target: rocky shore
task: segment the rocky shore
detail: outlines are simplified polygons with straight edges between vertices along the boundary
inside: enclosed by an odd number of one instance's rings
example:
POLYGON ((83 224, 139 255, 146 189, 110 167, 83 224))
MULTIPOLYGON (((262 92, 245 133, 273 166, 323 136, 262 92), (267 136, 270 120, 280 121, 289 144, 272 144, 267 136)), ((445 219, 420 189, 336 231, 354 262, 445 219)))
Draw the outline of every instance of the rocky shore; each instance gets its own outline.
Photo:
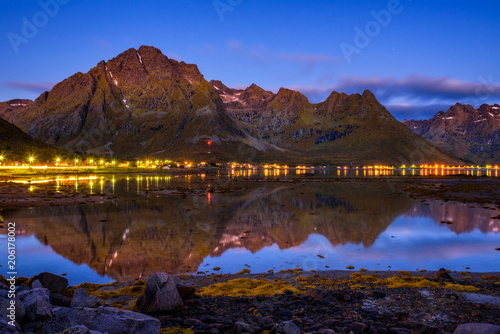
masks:
POLYGON ((442 268, 437 272, 379 272, 362 270, 356 271, 303 272, 299 269, 263 274, 251 274, 244 272, 233 275, 185 275, 173 276, 163 273, 154 274, 145 279, 99 285, 86 283, 71 287, 66 278, 49 273, 42 273, 32 278, 17 278, 15 287, 11 287, 11 282, 2 277, 0 281, 1 299, 0 333, 109 333, 212 333, 319 333, 373 334, 452 333, 500 333, 500 273, 488 273, 450 272, 442 268), (10 311, 11 300, 15 300, 16 311, 10 311), (15 299, 9 298, 9 293, 15 290, 15 299))

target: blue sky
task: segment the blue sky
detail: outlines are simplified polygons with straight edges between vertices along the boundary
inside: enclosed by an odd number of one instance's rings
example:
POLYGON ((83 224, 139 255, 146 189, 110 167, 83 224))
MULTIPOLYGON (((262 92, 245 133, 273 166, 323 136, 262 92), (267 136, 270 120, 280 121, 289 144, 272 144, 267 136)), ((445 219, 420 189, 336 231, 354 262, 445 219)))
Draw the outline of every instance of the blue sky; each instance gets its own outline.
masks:
POLYGON ((253 83, 275 92, 281 87, 296 89, 304 93, 313 102, 323 101, 333 90, 354 93, 370 89, 397 119, 427 117, 457 102, 469 103, 476 107, 484 103, 500 103, 500 26, 498 1, 363 0, 295 1, 206 0, 138 1, 45 0, 37 1, 13 0, 4 2, 0 16, 0 88, 0 101, 16 98, 34 99, 54 84, 78 72, 86 72, 101 60, 108 60, 130 47, 153 44, 171 58, 197 64, 207 80, 218 79, 231 87, 245 87, 253 83))

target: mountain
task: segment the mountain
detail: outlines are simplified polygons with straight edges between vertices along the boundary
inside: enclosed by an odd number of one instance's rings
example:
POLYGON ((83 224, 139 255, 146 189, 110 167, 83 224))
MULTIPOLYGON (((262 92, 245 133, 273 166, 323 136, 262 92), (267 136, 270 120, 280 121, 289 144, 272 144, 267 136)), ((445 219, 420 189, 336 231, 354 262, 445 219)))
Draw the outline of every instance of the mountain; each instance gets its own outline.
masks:
POLYGON ((34 156, 37 163, 44 163, 49 161, 53 161, 54 157, 66 153, 34 139, 25 133, 21 129, 1 118, 0 119, 0 155, 4 157, 7 161, 20 161, 18 162, 27 161, 28 156, 34 156))
POLYGON ((7 101, 3 102, 0 102, 0 117, 7 121, 11 122, 11 117, 15 114, 17 109, 20 109, 29 105, 33 103, 33 101, 32 100, 24 99, 15 99, 7 101))
POLYGON ((458 162, 455 158, 443 152, 413 133, 398 121, 379 103, 371 92, 349 95, 333 92, 327 100, 318 104, 312 104, 299 92, 282 88, 275 94, 254 85, 242 90, 228 88, 219 81, 207 82, 195 65, 178 62, 163 55, 159 49, 142 45, 138 50, 130 49, 107 62, 103 61, 86 73, 78 73, 59 83, 49 92, 45 92, 32 103, 20 109, 12 110, 10 120, 33 137, 60 148, 88 153, 115 155, 122 158, 161 157, 180 160, 185 159, 260 162, 297 162, 342 164, 347 163, 386 163, 397 164, 413 162, 458 162))
POLYGON ((292 160, 299 161, 306 157, 310 161, 323 164, 333 162, 339 163, 360 162, 380 163, 384 162, 398 164, 413 162, 425 162, 438 161, 456 163, 457 159, 435 147, 413 133, 406 127, 395 119, 377 100, 373 94, 367 90, 362 94, 349 94, 333 92, 323 103, 311 104, 305 96, 299 92, 281 88, 276 95, 253 84, 244 90, 229 89, 219 81, 211 81, 212 86, 217 89, 228 112, 240 121, 249 125, 251 133, 258 134, 261 138, 274 145, 283 149, 292 160))
POLYGON ((413 131, 444 150, 459 157, 472 162, 480 164, 497 164, 500 160, 500 106, 496 104, 492 106, 484 103, 480 108, 475 109, 470 105, 464 105, 457 103, 445 112, 440 111, 433 118, 426 120, 404 120, 403 122, 413 131))

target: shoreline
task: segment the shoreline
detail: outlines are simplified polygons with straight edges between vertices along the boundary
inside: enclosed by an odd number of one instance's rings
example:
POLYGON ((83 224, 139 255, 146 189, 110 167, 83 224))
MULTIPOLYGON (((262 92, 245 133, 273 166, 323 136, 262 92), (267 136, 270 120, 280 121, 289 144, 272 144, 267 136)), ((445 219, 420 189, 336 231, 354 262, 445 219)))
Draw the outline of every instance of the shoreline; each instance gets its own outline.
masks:
MULTIPOLYGON (((189 196, 206 196, 208 192, 207 185, 211 184, 212 192, 234 192, 242 191, 237 185, 252 184, 277 183, 285 184, 316 183, 386 183, 396 196, 408 196, 414 199, 426 199, 450 201, 493 206, 500 211, 500 179, 495 177, 455 176, 363 176, 356 177, 342 176, 323 177, 314 175, 292 175, 287 178, 262 178, 248 179, 239 177, 235 178, 223 178, 219 180, 208 173, 205 179, 194 180, 190 189, 184 187, 180 188, 165 186, 157 187, 153 185, 139 188, 141 193, 150 193, 189 196)), ((88 193, 81 192, 72 185, 65 184, 55 191, 52 182, 56 181, 55 174, 44 184, 24 180, 23 183, 17 183, 16 179, 29 177, 45 176, 41 174, 24 175, 20 174, 5 176, 0 173, 0 208, 7 209, 18 209, 45 206, 64 206, 107 202, 115 200, 123 194, 105 193, 98 192, 88 193), (29 190, 30 185, 40 188, 33 191, 29 190)), ((115 172, 83 172, 76 175, 135 175, 139 176, 160 174, 165 176, 174 175, 199 174, 199 171, 189 170, 173 172, 170 170, 159 173, 155 171, 147 172, 135 172, 123 171, 119 173, 115 172)), ((76 174, 68 172, 68 176, 76 174)))
MULTIPOLYGON (((280 327, 287 326, 296 330, 288 333, 415 333, 453 333, 460 324, 483 323, 500 326, 500 273, 450 272, 448 277, 446 270, 432 271, 394 271, 334 270, 322 272, 303 272, 298 269, 266 274, 198 275, 191 278, 180 275, 154 274, 147 278, 99 285, 86 283, 49 293, 53 309, 54 319, 36 322, 36 326, 24 323, 24 328, 40 334, 49 328, 61 329, 69 323, 66 318, 73 312, 133 312, 128 314, 140 314, 144 309, 144 289, 153 278, 162 277, 173 281, 182 300, 181 307, 175 307, 167 311, 146 312, 160 323, 162 333, 236 333, 240 332, 257 333, 280 333, 280 327), (86 308, 80 308, 71 300, 81 299, 83 288, 86 308)), ((38 276, 29 280, 24 279, 24 283, 31 284, 34 292, 34 282, 38 276)), ((85 323, 90 329, 99 330, 99 325, 85 323)), ((56 282, 54 278, 42 282, 56 282)), ((158 292, 158 296, 167 297, 158 292)))

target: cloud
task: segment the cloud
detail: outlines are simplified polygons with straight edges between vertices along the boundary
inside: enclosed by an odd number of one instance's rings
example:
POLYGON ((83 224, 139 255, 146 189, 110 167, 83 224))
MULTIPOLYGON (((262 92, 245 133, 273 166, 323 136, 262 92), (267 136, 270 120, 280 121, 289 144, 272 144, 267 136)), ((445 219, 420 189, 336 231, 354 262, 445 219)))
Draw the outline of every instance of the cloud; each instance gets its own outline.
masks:
POLYGON ((245 47, 243 42, 239 40, 229 40, 226 44, 227 49, 232 52, 234 52, 257 61, 284 61, 302 63, 308 66, 313 66, 323 64, 336 64, 345 60, 341 57, 335 57, 330 55, 322 54, 299 53, 281 52, 275 51, 270 49, 265 46, 251 47, 245 47))
POLYGON ((345 77, 340 79, 334 89, 350 92, 361 92, 365 89, 371 89, 379 99, 387 100, 404 98, 407 100, 414 100, 431 102, 434 101, 447 101, 454 103, 459 101, 466 102, 475 100, 480 102, 490 98, 500 97, 500 85, 493 82, 491 75, 487 78, 479 77, 477 82, 470 82, 457 80, 445 77, 439 78, 433 78, 417 75, 412 75, 402 79, 390 78, 367 78, 345 77))
POLYGON ((452 105, 458 102, 478 107, 484 103, 498 103, 500 99, 500 84, 494 82, 491 75, 487 77, 479 76, 477 82, 462 81, 445 77, 439 78, 434 78, 418 75, 411 75, 401 79, 389 77, 381 78, 341 77, 335 85, 297 86, 290 88, 299 91, 306 95, 311 102, 320 102, 326 99, 332 91, 345 92, 349 94, 356 93, 361 93, 366 89, 371 90, 382 104, 397 118, 401 120, 405 118, 419 119, 432 117, 437 112, 441 110, 445 111, 452 105))
POLYGON ((52 88, 56 83, 50 82, 41 83, 23 82, 18 82, 8 81, 10 82, 5 82, 4 85, 13 88, 31 92, 40 93, 51 90, 52 88))

